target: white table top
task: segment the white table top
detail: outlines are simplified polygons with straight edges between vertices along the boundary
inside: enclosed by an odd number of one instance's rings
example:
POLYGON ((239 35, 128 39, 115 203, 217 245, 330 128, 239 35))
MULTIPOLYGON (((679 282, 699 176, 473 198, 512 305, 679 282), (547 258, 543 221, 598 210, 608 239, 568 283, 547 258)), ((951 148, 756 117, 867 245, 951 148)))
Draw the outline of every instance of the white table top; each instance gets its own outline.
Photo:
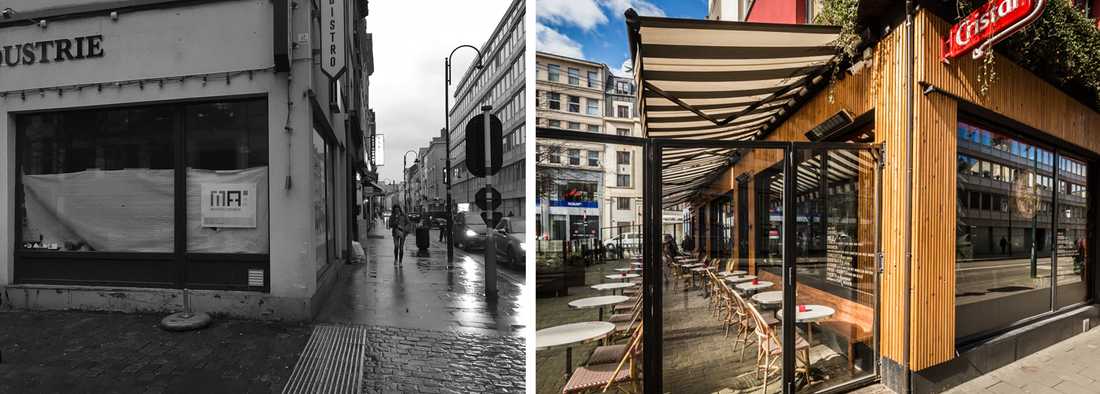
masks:
POLYGON ((640 266, 638 267, 645 265, 641 262, 631 262, 631 265, 638 266, 640 266))
POLYGON ((703 265, 702 263, 691 263, 689 264, 681 264, 681 267, 686 268, 692 268, 704 266, 703 265))
POLYGON ((777 304, 782 302, 783 298, 783 291, 765 291, 752 296, 751 299, 761 304, 777 304))
POLYGON ((627 273, 625 274, 618 274, 606 275, 605 278, 618 280, 636 278, 640 276, 641 275, 631 273, 627 273))
POLYGON ((622 272, 640 271, 642 269, 638 268, 632 268, 615 268, 615 271, 622 272))
POLYGON ((715 269, 712 267, 694 267, 696 268, 692 268, 691 271, 695 272, 699 272, 711 270, 715 269))
POLYGON ((567 324, 543 329, 536 332, 536 350, 542 350, 559 346, 568 345, 602 337, 614 330, 615 326, 613 323, 592 321, 567 324))
MULTIPOLYGON (((830 307, 822 305, 806 304, 807 311, 803 312, 796 310, 796 322, 801 323, 810 323, 826 319, 835 314, 835 310, 830 307)), ((782 309, 776 312, 776 317, 782 319, 782 309)))
POLYGON ((742 270, 735 270, 731 271, 723 271, 718 273, 719 276, 743 275, 747 274, 747 272, 742 270))
POLYGON ((600 296, 577 299, 569 302, 568 304, 571 308, 580 309, 600 307, 620 303, 627 301, 630 297, 619 295, 610 295, 606 296, 600 296))
POLYGON ((629 282, 615 282, 611 283, 605 283, 589 286, 594 289, 601 291, 614 290, 626 288, 635 287, 639 285, 637 283, 629 282))
POLYGON ((744 275, 742 276, 728 276, 723 279, 729 282, 734 283, 748 282, 754 279, 756 279, 756 275, 744 275))
POLYGON ((760 281, 756 284, 754 284, 750 281, 745 282, 737 284, 735 287, 742 290, 750 291, 762 289, 770 287, 774 284, 768 281, 760 281))

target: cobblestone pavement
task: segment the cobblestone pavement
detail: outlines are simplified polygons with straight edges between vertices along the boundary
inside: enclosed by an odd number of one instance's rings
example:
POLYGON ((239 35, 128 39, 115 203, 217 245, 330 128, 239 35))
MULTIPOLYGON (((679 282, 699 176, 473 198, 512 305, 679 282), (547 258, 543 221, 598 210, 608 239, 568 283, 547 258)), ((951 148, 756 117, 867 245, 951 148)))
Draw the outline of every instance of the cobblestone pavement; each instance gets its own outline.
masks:
POLYGON ((1100 350, 1100 330, 1094 329, 1068 339, 951 389, 948 393, 1092 393, 1100 392, 1100 359, 1097 355, 1100 350))
POLYGON ((472 392, 521 393, 525 391, 525 339, 517 336, 494 336, 460 333, 448 333, 431 330, 370 326, 368 330, 368 356, 364 366, 364 387, 366 393, 468 393, 472 392))
POLYGON ((280 323, 215 319, 214 325, 203 330, 179 333, 166 332, 156 326, 164 315, 55 311, 0 311, 0 393, 277 393, 281 391, 310 333, 308 326, 280 323))

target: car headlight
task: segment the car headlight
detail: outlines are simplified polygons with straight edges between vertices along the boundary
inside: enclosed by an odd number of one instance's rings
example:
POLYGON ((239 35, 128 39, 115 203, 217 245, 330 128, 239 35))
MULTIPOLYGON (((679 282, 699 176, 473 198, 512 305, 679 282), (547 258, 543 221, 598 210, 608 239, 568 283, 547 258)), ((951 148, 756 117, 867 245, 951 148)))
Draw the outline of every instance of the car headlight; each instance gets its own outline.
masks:
POLYGON ((467 229, 465 233, 467 237, 474 237, 478 235, 475 231, 468 229, 467 229))
POLYGON ((526 251, 526 247, 527 243, 525 242, 521 242, 519 245, 521 249, 521 250, 526 251))

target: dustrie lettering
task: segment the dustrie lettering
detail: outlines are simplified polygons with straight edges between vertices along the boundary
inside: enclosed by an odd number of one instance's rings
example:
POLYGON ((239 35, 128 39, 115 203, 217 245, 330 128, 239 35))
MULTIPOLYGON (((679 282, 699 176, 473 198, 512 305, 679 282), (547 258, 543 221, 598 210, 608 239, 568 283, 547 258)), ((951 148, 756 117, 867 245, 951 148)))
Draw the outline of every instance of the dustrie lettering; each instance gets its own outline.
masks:
POLYGON ((103 35, 89 35, 77 37, 18 43, 0 43, 0 66, 9 68, 83 59, 104 57, 106 53, 103 47, 103 35))

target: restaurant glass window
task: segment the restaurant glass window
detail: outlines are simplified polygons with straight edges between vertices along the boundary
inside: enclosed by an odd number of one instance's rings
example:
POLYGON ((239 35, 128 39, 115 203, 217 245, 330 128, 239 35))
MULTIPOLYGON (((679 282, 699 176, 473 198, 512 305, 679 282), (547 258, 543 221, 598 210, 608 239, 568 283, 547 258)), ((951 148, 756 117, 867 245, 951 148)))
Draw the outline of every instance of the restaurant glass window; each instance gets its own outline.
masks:
POLYGON ((188 131, 186 154, 187 160, 188 252, 211 253, 242 253, 265 254, 269 251, 267 106, 263 101, 198 104, 187 106, 184 112, 185 127, 188 131))
POLYGON ((176 144, 174 134, 177 111, 168 106, 70 111, 16 116, 16 125, 19 141, 21 197, 20 248, 42 251, 171 253, 174 249, 174 213, 176 144))
POLYGON ((1056 242, 1056 309, 1066 306, 1087 301, 1087 285, 1088 251, 1086 239, 1088 238, 1088 222, 1086 214, 1088 210, 1087 181, 1087 172, 1083 170, 1086 166, 1084 160, 1067 155, 1061 154, 1056 176, 1064 186, 1056 192, 1057 209, 1056 214, 1057 227, 1055 232, 1056 242))
POLYGON ((1050 208, 1053 196, 1053 151, 1008 134, 961 121, 958 130, 968 130, 972 143, 960 143, 958 147, 956 261, 956 336, 964 341, 1006 328, 1020 321, 1051 310, 1052 250, 1054 243, 1053 215, 1050 208), (989 152, 989 147, 1004 151, 1008 155, 989 152))

